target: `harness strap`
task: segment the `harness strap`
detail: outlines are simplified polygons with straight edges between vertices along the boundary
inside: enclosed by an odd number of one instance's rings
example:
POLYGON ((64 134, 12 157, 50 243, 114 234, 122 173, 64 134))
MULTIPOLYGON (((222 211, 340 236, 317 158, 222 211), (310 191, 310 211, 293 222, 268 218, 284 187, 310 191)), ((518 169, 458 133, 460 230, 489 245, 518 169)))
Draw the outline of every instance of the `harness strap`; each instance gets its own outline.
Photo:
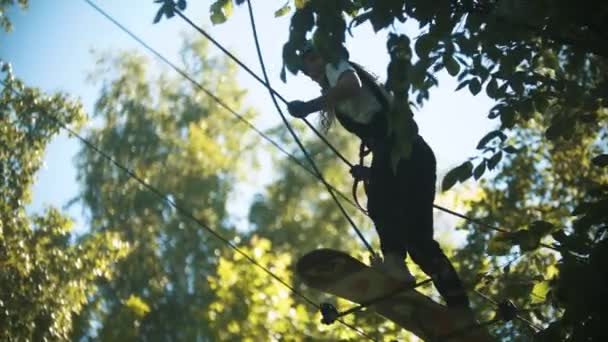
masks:
MULTIPOLYGON (((367 155, 370 154, 371 150, 362 139, 360 144, 359 153, 359 165, 364 167, 364 160, 367 155)), ((358 185, 361 179, 355 178, 352 188, 352 194, 354 201, 358 208, 368 215, 367 211, 360 203, 357 195, 358 185)), ((364 184, 364 188, 367 193, 367 187, 369 183, 368 179, 363 180, 364 184)))
MULTIPOLYGON (((390 108, 390 104, 386 94, 381 91, 380 86, 364 69, 357 64, 352 62, 348 63, 354 68, 364 87, 370 89, 372 93, 383 108, 379 112, 386 116, 389 108, 390 108)), ((370 154, 372 150, 366 142, 362 138, 359 151, 359 165, 364 167, 364 160, 366 156, 370 154)), ((355 203, 361 211, 362 210, 366 215, 369 215, 368 211, 364 208, 363 208, 358 200, 357 192, 360 179, 355 178, 352 188, 352 195, 355 203)), ((369 184, 369 179, 364 179, 364 187, 367 194, 367 188, 369 184)))

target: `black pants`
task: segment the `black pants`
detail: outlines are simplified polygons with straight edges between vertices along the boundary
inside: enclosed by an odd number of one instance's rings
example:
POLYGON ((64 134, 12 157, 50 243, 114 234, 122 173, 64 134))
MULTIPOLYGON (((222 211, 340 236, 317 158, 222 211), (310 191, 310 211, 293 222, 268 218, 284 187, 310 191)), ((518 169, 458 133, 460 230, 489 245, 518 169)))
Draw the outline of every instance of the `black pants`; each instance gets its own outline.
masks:
POLYGON ((399 162, 395 173, 392 168, 390 158, 390 141, 378 142, 372 146, 373 157, 370 178, 366 187, 368 198, 368 211, 374 223, 380 238, 382 252, 402 255, 404 259, 409 255, 433 281, 438 290, 449 306, 456 307, 468 306, 469 302, 461 282, 455 270, 437 242, 433 239, 433 206, 435 194, 436 170, 436 159, 431 149, 419 135, 415 140, 410 158, 399 162))

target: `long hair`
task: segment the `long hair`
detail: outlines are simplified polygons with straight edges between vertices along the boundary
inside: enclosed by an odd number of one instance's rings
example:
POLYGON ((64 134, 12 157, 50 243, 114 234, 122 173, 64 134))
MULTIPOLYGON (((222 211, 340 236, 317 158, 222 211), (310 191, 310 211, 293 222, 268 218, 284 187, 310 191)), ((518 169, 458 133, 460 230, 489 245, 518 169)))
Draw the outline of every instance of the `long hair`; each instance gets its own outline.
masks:
MULTIPOLYGON (((359 64, 351 61, 348 62, 355 70, 363 85, 361 86, 376 87, 376 90, 370 89, 375 95, 378 91, 383 94, 383 98, 387 101, 381 104, 384 106, 388 104, 387 94, 384 88, 381 84, 378 76, 367 70, 359 64)), ((319 125, 323 132, 327 132, 331 128, 336 117, 336 108, 329 108, 320 112, 319 125)), ((320 85, 321 85, 321 93, 324 94, 331 88, 325 75, 324 78, 320 85)))

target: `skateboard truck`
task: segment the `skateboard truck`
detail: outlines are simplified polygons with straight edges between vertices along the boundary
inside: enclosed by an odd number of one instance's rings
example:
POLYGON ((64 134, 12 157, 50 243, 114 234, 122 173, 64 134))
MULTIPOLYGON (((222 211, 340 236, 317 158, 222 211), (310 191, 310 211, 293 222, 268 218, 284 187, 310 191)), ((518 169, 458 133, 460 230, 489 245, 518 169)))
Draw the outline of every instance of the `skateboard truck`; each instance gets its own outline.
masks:
POLYGON ((390 298, 402 292, 415 289, 416 288, 432 281, 430 278, 405 288, 400 287, 392 291, 387 294, 369 300, 351 308, 344 311, 340 312, 331 304, 325 302, 320 304, 320 309, 322 316, 321 323, 328 325, 334 323, 337 319, 346 315, 360 311, 367 307, 376 303, 390 298))

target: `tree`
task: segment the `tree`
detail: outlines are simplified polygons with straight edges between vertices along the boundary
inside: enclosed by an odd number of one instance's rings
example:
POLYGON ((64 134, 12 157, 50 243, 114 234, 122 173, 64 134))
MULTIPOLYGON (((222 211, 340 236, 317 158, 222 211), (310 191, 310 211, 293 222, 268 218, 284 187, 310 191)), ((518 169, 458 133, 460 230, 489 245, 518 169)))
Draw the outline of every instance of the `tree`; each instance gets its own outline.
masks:
MULTIPOLYGON (((79 160, 80 178, 85 188, 81 198, 90 210, 93 231, 121 231, 133 247, 128 257, 116 267, 116 278, 100 284, 101 291, 93 296, 79 322, 76 338, 92 334, 103 340, 159 338, 186 340, 199 338, 222 339, 238 336, 253 338, 275 336, 300 340, 307 334, 319 337, 356 339, 357 334, 348 328, 319 334, 315 311, 303 311, 305 303, 298 296, 284 297, 287 289, 205 232, 202 228, 188 222, 174 210, 95 153, 83 148, 79 160), (292 303, 295 314, 292 326, 286 326, 282 314, 292 315, 292 303), (89 326, 93 320, 100 324, 98 331, 89 326), (278 303, 264 298, 281 298, 278 303)), ((88 138, 161 191, 168 194, 182 207, 191 210, 197 218, 229 238, 236 235, 226 210, 230 190, 245 168, 252 169, 248 159, 269 148, 260 147, 244 126, 227 119, 213 99, 201 94, 201 90, 163 74, 152 83, 146 75, 146 61, 137 55, 126 53, 117 56, 105 55, 100 56, 99 70, 103 70, 103 86, 95 111, 104 124, 90 133, 88 138)), ((300 227, 311 235, 303 237, 295 234, 301 224, 297 222, 298 200, 295 196, 286 201, 280 190, 260 198, 250 215, 254 230, 243 239, 250 243, 241 248, 290 283, 291 271, 286 262, 307 251, 307 247, 322 240, 321 230, 345 220, 333 211, 333 203, 327 200, 320 204, 307 200, 317 211, 331 214, 331 220, 319 214, 311 218, 309 227, 300 227), (272 207, 274 219, 266 216, 262 206, 272 207), (284 223, 287 234, 279 234, 284 223)), ((235 67, 223 59, 207 57, 207 44, 198 40, 186 42, 183 54, 187 71, 235 109, 239 108, 243 92, 233 83, 235 67)), ((291 163, 282 162, 286 175, 284 186, 310 193, 316 192, 319 185, 310 175, 294 170, 291 163)), ((353 244, 353 238, 337 230, 333 239, 338 246, 353 244)), ((396 336, 398 331, 393 324, 384 323, 381 329, 396 336)), ((379 318, 372 317, 365 320, 375 322, 373 330, 377 330, 379 318)), ((328 174, 330 180, 346 177, 328 174)), ((323 172, 331 170, 322 163, 323 172)))
MULTIPOLYGON (((405 109, 412 102, 422 106, 430 97, 432 88, 438 84, 436 74, 443 70, 460 81, 457 91, 465 88, 475 96, 485 89, 485 94, 497 102, 487 116, 498 121, 496 130, 488 133, 479 143, 479 153, 446 174, 442 184, 444 190, 473 178, 479 180, 490 170, 495 170, 496 178, 483 180, 484 199, 472 203, 473 209, 469 214, 500 226, 504 233, 481 231, 469 224, 468 244, 459 255, 465 277, 496 296, 510 298, 531 311, 523 314, 544 326, 536 337, 541 340, 604 340, 601 325, 606 323, 605 264, 600 257, 605 254, 606 191, 605 156, 606 122, 608 37, 604 26, 608 18, 608 8, 600 0, 574 4, 567 1, 549 1, 533 2, 518 0, 489 1, 459 0, 424 1, 418 0, 364 1, 358 2, 310 0, 289 2, 276 12, 283 16, 295 7, 291 20, 290 36, 283 49, 284 69, 297 74, 300 61, 296 53, 310 35, 318 49, 331 61, 344 54, 343 42, 350 27, 370 23, 376 32, 388 28, 396 22, 415 21, 419 28, 415 40, 402 33, 388 33, 387 52, 390 57, 386 87, 395 96, 398 113, 412 114, 405 109), (500 265, 503 273, 497 282, 483 272, 500 265)), ((221 23, 229 17, 234 5, 245 1, 217 0, 211 5, 210 12, 213 23, 221 23)), ((496 328, 496 334, 518 338, 529 334, 528 328, 507 324, 496 328)), ((393 133, 405 137, 412 134, 411 126, 403 121, 393 128, 393 133)), ((157 14, 157 19, 175 14, 172 2, 165 1, 157 14)), ((186 1, 179 1, 179 10, 185 10, 186 1)), ((407 155, 407 145, 400 151, 407 155)))
MULTIPOLYGON (((502 167, 494 179, 482 182, 483 192, 481 199, 469 203, 472 209, 467 215, 483 219, 487 223, 501 228, 504 232, 498 233, 473 224, 463 225, 469 231, 467 245, 458 253, 463 272, 471 283, 479 282, 479 289, 497 298, 512 300, 525 311, 521 314, 531 320, 545 324, 556 320, 561 316, 566 320, 562 326, 564 332, 569 331, 572 319, 583 323, 591 312, 581 311, 575 313, 576 319, 569 316, 566 302, 559 298, 565 291, 590 294, 587 300, 584 295, 576 296, 576 303, 598 304, 603 302, 603 271, 590 272, 586 270, 590 255, 598 253, 602 248, 601 219, 585 226, 576 223, 577 207, 580 202, 595 202, 608 178, 608 172, 589 162, 596 154, 601 153, 601 147, 597 143, 601 137, 587 127, 575 127, 569 140, 561 138, 552 143, 546 143, 541 138, 546 128, 541 116, 536 114, 536 120, 530 122, 509 139, 527 143, 505 155, 502 167), (563 279, 565 269, 573 273, 563 279), (553 246, 556 250, 547 249, 543 246, 553 246), (595 195, 586 194, 590 188, 595 195), (580 286, 592 286, 583 290, 580 286)), ((546 340, 566 340, 569 333, 557 333, 546 340)), ((590 336, 599 336, 588 323, 584 323, 590 336)), ((522 325, 520 331, 529 335, 529 329, 522 325)), ((596 204, 588 210, 603 210, 596 204)), ((506 331, 501 333, 513 335, 513 331, 506 331)), ((550 329, 555 332, 557 324, 550 329)), ((580 340, 580 335, 572 340, 580 340)))
POLYGON ((6 14, 5 14, 10 7, 14 6, 16 1, 21 9, 27 9, 29 2, 28 0, 17 0, 19 1, 11 0, 0 0, 0 27, 6 32, 10 32, 12 29, 12 23, 6 14))
MULTIPOLYGON (((147 59, 132 53, 123 53, 116 55, 101 54, 99 60, 99 73, 94 73, 94 79, 102 84, 94 115, 102 124, 88 133, 88 139, 204 224, 231 240, 236 234, 227 212, 229 195, 237 180, 247 176, 246 170, 254 169, 254 154, 249 152, 257 141, 243 125, 197 87, 163 73, 153 78, 148 73, 147 59)), ((173 207, 93 151, 83 147, 78 158, 79 178, 84 188, 80 198, 91 214, 91 231, 96 232, 120 232, 132 246, 132 252, 116 268, 116 278, 100 284, 101 291, 92 298, 82 319, 82 335, 95 335, 104 341, 131 337, 138 339, 196 340, 209 335, 209 324, 204 314, 215 295, 206 280, 215 270, 222 243, 173 207), (92 321, 99 323, 99 330, 91 327, 92 321)), ((224 59, 209 56, 207 44, 200 40, 186 40, 181 55, 186 72, 233 108, 239 111, 244 93, 235 83, 235 66, 224 59)), ((255 113, 248 109, 244 116, 251 119, 255 113)))
POLYGON ((102 233, 85 235, 77 239, 71 233, 73 222, 54 208, 48 208, 44 213, 27 215, 25 207, 31 200, 31 189, 36 172, 41 168, 45 148, 60 129, 60 123, 77 125, 84 120, 84 114, 80 104, 71 100, 62 94, 46 95, 35 89, 26 86, 12 75, 10 65, 1 62, 3 88, 0 92, 0 193, 0 339, 4 341, 43 340, 65 340, 71 334, 74 317, 81 311, 88 298, 96 289, 95 280, 112 278, 112 263, 126 255, 128 247, 117 233, 102 233))
MULTIPOLYGON (((212 340, 232 340, 236 339, 245 341, 272 340, 300 340, 311 321, 308 311, 305 307, 306 303, 296 303, 287 288, 270 277, 259 268, 255 267, 240 254, 230 250, 223 250, 215 274, 208 277, 211 288, 214 292, 216 297, 210 305, 206 314, 211 326, 210 336, 212 340), (249 284, 244 286, 239 284, 249 284)), ((291 274, 290 269, 292 258, 290 254, 273 252, 271 241, 253 236, 248 245, 240 246, 240 249, 282 279, 291 284, 291 274)))

